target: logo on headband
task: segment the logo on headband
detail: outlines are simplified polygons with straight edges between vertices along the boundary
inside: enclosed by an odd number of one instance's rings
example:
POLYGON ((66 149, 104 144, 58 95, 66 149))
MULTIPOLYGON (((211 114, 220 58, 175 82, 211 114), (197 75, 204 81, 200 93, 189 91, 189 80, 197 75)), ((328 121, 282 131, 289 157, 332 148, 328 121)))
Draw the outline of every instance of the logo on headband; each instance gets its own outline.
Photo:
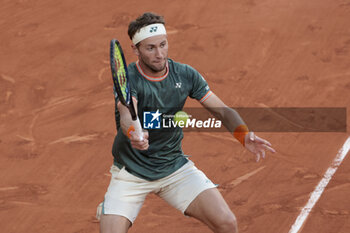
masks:
POLYGON ((149 32, 152 33, 157 31, 158 27, 156 26, 152 27, 151 27, 149 32))

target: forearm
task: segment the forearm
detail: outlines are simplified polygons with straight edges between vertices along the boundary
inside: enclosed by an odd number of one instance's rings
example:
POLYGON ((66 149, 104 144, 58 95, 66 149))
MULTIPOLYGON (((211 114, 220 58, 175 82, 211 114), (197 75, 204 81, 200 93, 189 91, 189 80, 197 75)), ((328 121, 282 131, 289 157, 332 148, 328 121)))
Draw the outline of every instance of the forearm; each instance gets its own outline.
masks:
POLYGON ((245 145, 245 137, 248 132, 249 131, 247 126, 236 110, 232 109, 227 106, 214 94, 208 99, 208 100, 201 104, 205 107, 216 117, 220 119, 225 127, 227 128, 229 132, 233 133, 234 137, 240 142, 244 145, 245 145))
POLYGON ((136 128, 138 123, 140 122, 134 121, 132 120, 131 115, 128 108, 119 102, 118 102, 117 106, 120 114, 120 127, 121 127, 124 134, 130 138, 130 133, 131 131, 135 131, 136 128))
POLYGON ((237 128, 238 127, 242 125, 246 125, 246 124, 240 116, 238 112, 237 111, 233 109, 228 107, 225 107, 221 109, 219 113, 216 114, 217 117, 222 121, 223 125, 227 128, 229 132, 234 133, 237 128))
MULTIPOLYGON (((120 128, 121 126, 123 132, 130 140, 131 146, 136 149, 141 150, 147 150, 149 146, 148 137, 148 133, 147 131, 143 131, 140 123, 138 119, 134 121, 133 121, 130 113, 128 108, 119 102, 117 105, 119 113, 120 113, 120 128)), ((134 107, 138 103, 134 101, 134 107)), ((137 108, 136 110, 136 115, 137 113, 137 108)))
POLYGON ((249 131, 248 127, 241 117, 240 116, 237 111, 228 107, 224 107, 226 108, 222 109, 222 113, 218 116, 220 120, 224 123, 223 124, 243 146, 245 146, 245 138, 249 131))

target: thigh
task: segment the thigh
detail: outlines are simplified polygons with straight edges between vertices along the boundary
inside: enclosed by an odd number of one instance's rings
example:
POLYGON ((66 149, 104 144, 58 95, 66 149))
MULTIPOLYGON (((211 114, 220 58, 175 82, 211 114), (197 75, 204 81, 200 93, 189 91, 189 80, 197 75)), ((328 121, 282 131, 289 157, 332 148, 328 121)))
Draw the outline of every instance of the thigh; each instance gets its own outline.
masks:
POLYGON ((131 226, 132 224, 128 219, 122 216, 116 215, 102 215, 100 221, 100 233, 126 233, 131 226))
POLYGON ((213 230, 215 230, 228 224, 233 224, 232 228, 236 228, 235 224, 235 217, 224 199, 220 193, 216 188, 206 190, 196 197, 195 199, 188 207, 185 211, 186 215, 193 217, 201 221, 207 225, 213 230))
POLYGON ((198 195, 204 191, 216 187, 216 185, 211 182, 203 172, 197 169, 194 165, 192 161, 190 161, 177 171, 171 175, 161 180, 163 186, 158 194, 159 196, 171 205, 183 213, 198 195))
POLYGON ((124 168, 120 170, 116 167, 112 166, 111 170, 112 176, 111 181, 102 204, 102 216, 107 215, 115 215, 126 218, 132 224, 136 218, 139 212, 148 193, 152 191, 152 185, 150 182, 146 181, 134 176, 126 171, 124 168))

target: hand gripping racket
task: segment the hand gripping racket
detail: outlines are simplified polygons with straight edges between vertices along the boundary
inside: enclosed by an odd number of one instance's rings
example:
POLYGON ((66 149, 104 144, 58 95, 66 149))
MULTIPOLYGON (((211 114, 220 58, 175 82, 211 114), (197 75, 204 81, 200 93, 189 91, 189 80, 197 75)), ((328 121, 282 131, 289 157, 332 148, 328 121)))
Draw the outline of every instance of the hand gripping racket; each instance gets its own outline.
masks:
POLYGON ((110 62, 113 82, 114 84, 114 92, 117 97, 122 104, 128 108, 131 115, 132 120, 134 121, 133 126, 130 127, 129 131, 134 131, 139 137, 141 141, 143 138, 142 133, 142 129, 135 110, 131 95, 129 80, 126 62, 120 43, 116 39, 112 39, 110 43, 110 62), (131 128, 134 126, 136 128, 131 128))

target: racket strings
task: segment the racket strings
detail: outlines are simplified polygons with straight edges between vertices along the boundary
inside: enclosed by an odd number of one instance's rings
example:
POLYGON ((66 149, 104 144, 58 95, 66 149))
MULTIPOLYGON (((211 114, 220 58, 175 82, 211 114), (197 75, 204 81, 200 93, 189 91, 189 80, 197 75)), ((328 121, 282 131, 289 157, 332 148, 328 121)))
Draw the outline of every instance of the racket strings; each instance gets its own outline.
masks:
POLYGON ((115 63, 117 70, 117 79, 118 77, 119 86, 124 98, 126 101, 127 102, 129 101, 128 94, 127 82, 126 77, 126 73, 125 69, 124 64, 120 50, 116 46, 115 55, 115 63))

